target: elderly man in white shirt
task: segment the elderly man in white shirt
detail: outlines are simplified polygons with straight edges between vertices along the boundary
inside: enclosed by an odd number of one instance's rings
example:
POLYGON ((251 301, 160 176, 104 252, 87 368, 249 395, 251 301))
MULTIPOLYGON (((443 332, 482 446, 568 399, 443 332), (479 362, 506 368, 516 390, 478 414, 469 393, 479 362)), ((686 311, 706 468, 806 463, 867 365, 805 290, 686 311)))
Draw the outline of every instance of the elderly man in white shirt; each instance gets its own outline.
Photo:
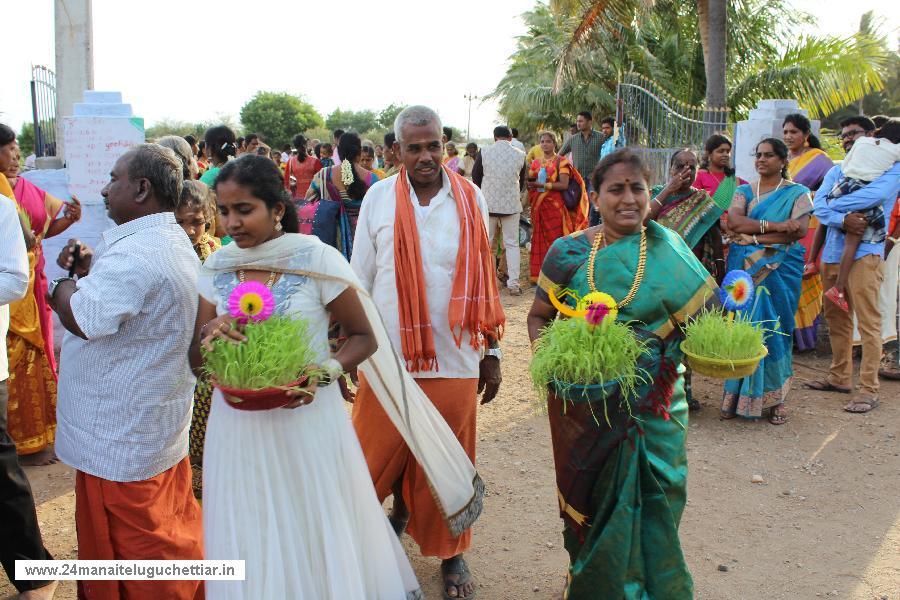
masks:
MULTIPOLYGON (((440 165, 443 151, 441 121, 435 112, 423 106, 406 107, 396 118, 393 150, 402 166, 398 174, 374 184, 365 195, 358 221, 351 265, 379 308, 395 351, 401 354, 417 382, 447 422, 474 464, 477 396, 484 390, 482 404, 494 399, 500 384, 498 337, 505 319, 499 301, 495 269, 486 229, 488 216, 485 200, 476 186, 440 165)), ((353 421, 380 501, 393 494, 394 504, 390 519, 399 535, 407 528, 423 555, 442 558, 441 571, 447 597, 472 598, 476 585, 461 554, 471 546, 471 530, 453 537, 430 493, 425 476, 362 376, 353 410, 353 421)))
MULTIPOLYGON (((171 150, 155 144, 143 144, 125 153, 115 164, 103 193, 110 217, 118 225, 104 233, 96 254, 74 239, 62 252, 58 263, 66 269, 74 265, 81 279, 61 278, 52 282, 47 293, 67 332, 61 349, 56 452, 61 460, 76 468, 76 513, 79 559, 193 560, 203 558, 201 512, 191 490, 191 471, 187 457, 189 428, 195 380, 189 368, 188 353, 197 313, 199 263, 190 241, 172 214, 182 188, 182 164, 171 150)), ((203 592, 199 581, 80 581, 86 597, 110 597, 117 592, 124 596, 190 599, 203 592)))
MULTIPOLYGON (((9 322, 9 304, 26 296, 29 282, 28 258, 22 229, 14 200, 0 194, 0 561, 10 580, 25 600, 48 599, 53 597, 58 582, 15 579, 15 560, 49 560, 53 558, 43 545, 31 489, 17 458, 16 447, 7 430, 7 408, 8 400, 7 381, 9 377, 6 338, 9 322)), ((10 187, 1 173, 0 182, 4 188, 10 187)))

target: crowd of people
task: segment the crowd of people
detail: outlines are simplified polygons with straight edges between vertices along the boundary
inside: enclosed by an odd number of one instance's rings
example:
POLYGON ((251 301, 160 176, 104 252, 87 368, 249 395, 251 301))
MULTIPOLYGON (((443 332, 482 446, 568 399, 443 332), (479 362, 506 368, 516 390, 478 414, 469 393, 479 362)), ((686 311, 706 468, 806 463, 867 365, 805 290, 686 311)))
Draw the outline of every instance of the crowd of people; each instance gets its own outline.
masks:
MULTIPOLYGON (((854 116, 840 123, 845 161, 833 165, 803 114, 785 117, 782 138, 763 138, 754 148, 755 174, 748 183, 734 174, 731 139, 717 132, 698 153, 688 147, 672 153, 668 181, 653 182, 639 152, 627 146, 619 118, 604 118, 597 132, 590 112, 579 113, 572 135, 561 143, 554 131, 537 131, 528 150, 513 127, 497 126, 492 144, 459 149, 433 109, 416 105, 403 110, 380 145, 338 129, 328 143, 299 134, 278 151, 256 133, 240 137, 226 125, 211 127, 202 138, 169 136, 132 148, 118 159, 102 192, 113 226, 95 249, 71 239, 55 261, 70 275, 47 282, 42 240, 63 233, 82 216, 78 199, 59 200, 21 176, 15 132, 0 124, 0 380, 0 529, 3 565, 12 580, 16 559, 50 559, 41 539, 33 499, 21 465, 62 461, 76 469, 76 520, 79 559, 245 559, 246 581, 79 581, 80 598, 421 598, 421 590, 398 538, 408 533, 424 556, 439 558, 444 598, 475 598, 477 585, 465 559, 485 490, 475 470, 477 405, 493 401, 501 384, 502 284, 513 297, 529 288, 520 272, 520 226, 525 212, 531 227, 527 277, 536 288, 526 324, 533 343, 558 315, 559 288, 583 296, 601 289, 618 300, 616 319, 631 325, 647 345, 640 365, 651 375, 635 392, 634 410, 616 410, 600 425, 589 402, 565 406, 551 393, 549 415, 565 545, 571 560, 564 589, 569 599, 639 595, 691 598, 693 585, 677 536, 686 498, 688 411, 700 409, 679 344, 685 322, 719 301, 718 288, 729 271, 744 270, 765 290, 744 313, 778 332, 765 338, 768 353, 753 374, 723 383, 720 418, 765 418, 774 425, 786 424, 794 352, 815 348, 822 319, 828 326, 833 359, 827 377, 804 384, 817 391, 853 394, 844 410, 860 414, 878 407, 879 378, 900 379, 897 347, 900 218, 900 119, 854 116), (322 377, 293 391, 286 409, 250 412, 234 409, 203 370, 203 351, 218 339, 242 344, 246 339, 228 307, 230 292, 248 280, 270 288, 278 314, 306 319, 322 377), (53 349, 53 311, 65 331, 58 366, 53 349), (858 392, 854 392, 852 369, 854 342, 862 346, 858 392), (342 400, 354 403, 349 419, 342 400), (392 495, 389 515, 380 507, 392 495)), ((13 580, 23 598, 51 598, 56 582, 13 580)))

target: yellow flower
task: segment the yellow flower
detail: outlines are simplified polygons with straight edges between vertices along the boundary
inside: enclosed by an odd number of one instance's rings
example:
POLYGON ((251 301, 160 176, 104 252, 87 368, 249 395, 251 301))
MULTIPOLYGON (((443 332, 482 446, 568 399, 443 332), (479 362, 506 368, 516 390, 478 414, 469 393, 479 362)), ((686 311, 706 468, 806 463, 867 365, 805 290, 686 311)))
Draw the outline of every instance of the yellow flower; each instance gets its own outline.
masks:
POLYGON ((589 293, 580 299, 576 310, 586 312, 588 307, 594 304, 601 304, 607 307, 608 311, 607 316, 614 320, 617 316, 619 310, 616 308, 617 302, 613 297, 606 293, 597 291, 589 293))
POLYGON ((243 314, 253 317, 260 313, 263 309, 264 304, 263 300, 259 294, 254 292, 245 292, 240 299, 240 309, 243 314))

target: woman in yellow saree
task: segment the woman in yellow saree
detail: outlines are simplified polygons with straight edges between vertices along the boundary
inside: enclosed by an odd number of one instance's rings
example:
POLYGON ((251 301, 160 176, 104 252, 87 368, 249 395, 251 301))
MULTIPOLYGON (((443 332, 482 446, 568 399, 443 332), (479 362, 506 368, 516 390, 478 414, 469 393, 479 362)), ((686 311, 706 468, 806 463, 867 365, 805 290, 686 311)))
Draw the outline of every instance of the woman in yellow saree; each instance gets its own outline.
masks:
POLYGON ((10 305, 10 324, 7 340, 10 376, 9 381, 8 430, 15 443, 22 464, 48 464, 55 461, 52 445, 55 437, 57 380, 52 331, 52 319, 46 302, 47 282, 44 272, 44 259, 41 244, 44 238, 60 234, 80 218, 80 205, 75 197, 71 203, 66 203, 48 194, 18 174, 19 151, 14 132, 4 125, 0 127, 0 193, 14 199, 23 222, 23 228, 29 248, 30 279, 28 292, 23 299, 10 305), (65 205, 64 215, 57 217, 65 205))
MULTIPOLYGON (((801 114, 797 113, 786 116, 783 123, 783 137, 790 153, 788 172, 791 181, 805 186, 815 193, 827 173, 835 164, 822 149, 819 140, 811 131, 811 124, 808 118, 801 114)), ((817 341, 817 330, 821 317, 823 297, 822 281, 817 269, 803 274, 800 299, 795 316, 794 342, 798 350, 805 351, 815 349, 817 341)), ((806 261, 810 260, 810 253, 818 223, 814 216, 809 219, 809 229, 807 235, 800 241, 806 250, 806 261)))

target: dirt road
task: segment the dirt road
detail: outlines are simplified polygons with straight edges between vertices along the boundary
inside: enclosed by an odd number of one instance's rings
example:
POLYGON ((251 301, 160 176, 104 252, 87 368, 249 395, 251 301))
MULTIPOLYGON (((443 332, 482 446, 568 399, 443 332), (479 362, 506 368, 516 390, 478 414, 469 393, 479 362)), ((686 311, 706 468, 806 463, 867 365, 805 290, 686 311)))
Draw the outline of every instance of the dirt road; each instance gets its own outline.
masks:
MULTIPOLYGON (((828 598, 871 600, 900 598, 900 382, 884 382, 881 407, 868 415, 851 415, 840 410, 846 396, 804 391, 799 383, 827 369, 827 358, 808 355, 795 357, 796 376, 789 404, 791 421, 779 428, 764 422, 718 421, 719 384, 696 376, 695 391, 705 408, 691 418, 688 443, 690 466, 688 504, 681 526, 682 545, 695 582, 696 598, 706 600, 805 599, 828 598), (763 483, 750 482, 758 474, 763 483)), ((504 384, 499 397, 479 412, 478 466, 488 488, 484 514, 476 526, 469 565, 480 582, 479 599, 488 600, 559 597, 568 557, 562 549, 547 418, 535 415, 527 370, 529 350, 524 324, 531 293, 518 298, 504 297, 510 323, 504 345, 504 384)), ((29 468, 46 545, 57 558, 75 557, 73 476, 66 466, 29 468)), ((406 546, 428 598, 440 598, 437 560, 421 558, 407 537, 406 546)), ((74 586, 62 585, 56 598, 75 599, 74 586)), ((5 579, 0 579, 0 597, 9 597, 13 590, 5 579)))

